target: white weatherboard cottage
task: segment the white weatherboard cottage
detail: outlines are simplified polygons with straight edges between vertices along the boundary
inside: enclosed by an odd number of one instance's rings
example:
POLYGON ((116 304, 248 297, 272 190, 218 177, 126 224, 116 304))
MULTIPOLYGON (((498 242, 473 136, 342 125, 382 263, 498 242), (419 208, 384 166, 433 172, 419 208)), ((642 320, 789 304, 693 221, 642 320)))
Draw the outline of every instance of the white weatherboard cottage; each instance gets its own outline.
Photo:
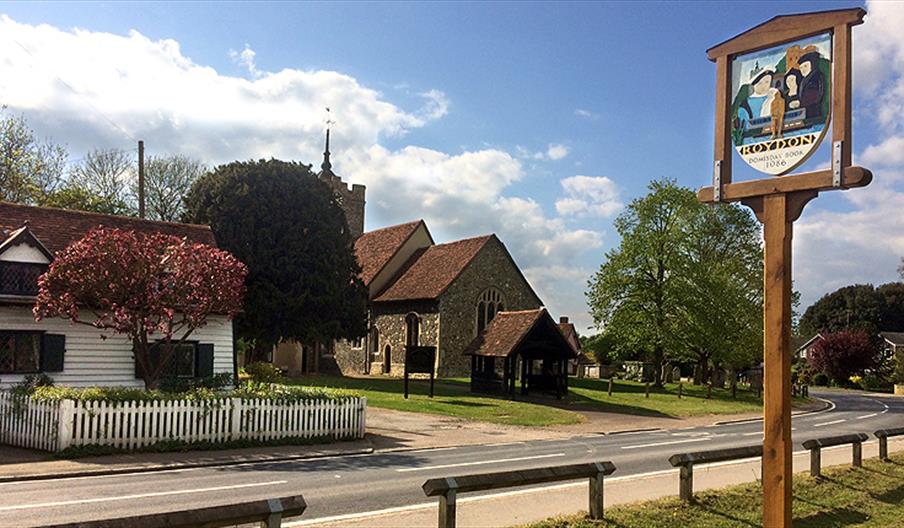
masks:
MULTIPOLYGON (((35 323, 32 311, 37 290, 37 278, 46 270, 54 255, 95 227, 100 226, 151 233, 156 232, 184 237, 191 241, 217 246, 209 226, 170 223, 60 209, 36 207, 0 202, 0 389, 22 381, 27 374, 46 373, 59 385, 76 386, 145 386, 137 375, 131 343, 125 336, 108 332, 103 340, 100 331, 89 326, 73 324, 64 319, 47 319, 35 323)), ((233 372, 233 325, 223 314, 208 317, 207 325, 194 331, 169 368, 169 374, 181 377, 200 377, 233 372)))

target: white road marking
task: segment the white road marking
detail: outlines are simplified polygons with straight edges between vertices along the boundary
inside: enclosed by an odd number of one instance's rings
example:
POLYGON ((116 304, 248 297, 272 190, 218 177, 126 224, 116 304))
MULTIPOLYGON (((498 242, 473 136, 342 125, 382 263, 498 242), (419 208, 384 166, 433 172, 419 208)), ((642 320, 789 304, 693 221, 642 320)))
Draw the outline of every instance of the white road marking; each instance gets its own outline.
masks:
POLYGON ((857 417, 855 418, 859 420, 862 419, 870 418, 878 415, 880 413, 874 413, 870 414, 857 417))
POLYGON ((556 453, 554 454, 538 455, 515 458, 493 460, 468 462, 423 467, 409 468, 401 468, 395 470, 398 472, 407 472, 422 471, 455 467, 492 464, 529 460, 559 457, 567 456, 565 453, 556 453))
POLYGON ((764 435, 764 432, 760 431, 756 431, 758 432, 744 433, 740 436, 754 436, 758 435, 760 436, 764 435))
POLYGON ((706 441, 712 440, 712 437, 705 437, 699 438, 691 438, 682 440, 678 440, 663 442, 652 443, 637 445, 626 446, 622 446, 621 449, 637 449, 642 448, 676 444, 685 443, 695 442, 706 441))
POLYGON ((827 422, 817 424, 813 424, 813 427, 820 427, 842 423, 848 420, 844 419, 841 419, 839 420, 838 420, 827 422))
POLYGON ((123 496, 105 497, 33 504, 0 507, 0 511, 7 511, 71 505, 96 503, 112 501, 130 500, 154 497, 219 491, 286 484, 286 480, 244 484, 193 489, 136 494, 123 496))

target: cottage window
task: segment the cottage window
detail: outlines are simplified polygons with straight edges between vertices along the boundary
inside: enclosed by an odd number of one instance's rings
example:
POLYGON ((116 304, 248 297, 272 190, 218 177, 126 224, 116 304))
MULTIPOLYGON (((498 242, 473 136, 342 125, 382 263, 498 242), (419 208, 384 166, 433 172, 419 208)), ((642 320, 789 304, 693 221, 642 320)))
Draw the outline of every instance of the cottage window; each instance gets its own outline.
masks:
POLYGON ((354 349, 361 349, 363 346, 363 338, 359 337, 360 338, 356 338, 351 341, 351 347, 354 349))
POLYGON ((24 331, 0 331, 0 374, 34 373, 40 371, 41 347, 41 333, 24 331))
MULTIPOLYGON (((169 345, 174 348, 174 352, 164 370, 162 378, 193 378, 196 374, 196 364, 197 350, 196 343, 190 342, 169 345)), ((167 346, 163 342, 159 342, 158 346, 162 347, 167 346)))
POLYGON ((48 266, 45 264, 18 262, 0 261, 0 294, 12 295, 33 296, 37 295, 38 291, 38 278, 47 271, 48 266))
POLYGON ((419 343, 419 319, 416 313, 409 313, 406 317, 406 345, 413 346, 417 346, 419 343))
POLYGON ((476 314, 477 322, 476 329, 478 335, 487 327, 494 318, 496 314, 504 310, 504 301, 501 292, 495 288, 489 288, 482 293, 479 299, 476 307, 477 315, 476 314))

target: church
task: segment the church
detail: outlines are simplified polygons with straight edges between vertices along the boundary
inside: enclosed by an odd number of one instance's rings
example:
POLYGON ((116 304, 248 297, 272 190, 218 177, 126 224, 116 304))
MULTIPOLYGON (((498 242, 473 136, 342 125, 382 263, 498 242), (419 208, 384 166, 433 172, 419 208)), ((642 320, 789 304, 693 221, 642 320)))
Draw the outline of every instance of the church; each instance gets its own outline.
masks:
POLYGON ((526 279, 501 240, 492 234, 437 244, 423 219, 364 232, 365 187, 361 185, 348 186, 331 168, 328 131, 320 178, 334 190, 346 215, 350 231, 355 238, 354 249, 368 293, 368 332, 365 338, 354 341, 341 341, 326 345, 308 346, 293 342, 281 343, 274 352, 273 362, 291 375, 316 372, 352 375, 371 374, 402 375, 406 345, 436 346, 437 350, 435 370, 438 377, 469 375, 472 359, 465 354, 466 348, 490 323, 498 312, 538 309, 544 305, 526 279))

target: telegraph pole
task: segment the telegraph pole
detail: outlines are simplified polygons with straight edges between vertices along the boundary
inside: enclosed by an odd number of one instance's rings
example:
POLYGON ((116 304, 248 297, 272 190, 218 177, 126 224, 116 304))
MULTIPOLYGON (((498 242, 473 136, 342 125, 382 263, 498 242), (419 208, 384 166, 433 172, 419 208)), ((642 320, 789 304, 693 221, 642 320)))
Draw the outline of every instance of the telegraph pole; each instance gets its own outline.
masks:
POLYGON ((138 208, 139 218, 145 218, 145 179, 144 156, 144 141, 139 139, 138 144, 138 208))

